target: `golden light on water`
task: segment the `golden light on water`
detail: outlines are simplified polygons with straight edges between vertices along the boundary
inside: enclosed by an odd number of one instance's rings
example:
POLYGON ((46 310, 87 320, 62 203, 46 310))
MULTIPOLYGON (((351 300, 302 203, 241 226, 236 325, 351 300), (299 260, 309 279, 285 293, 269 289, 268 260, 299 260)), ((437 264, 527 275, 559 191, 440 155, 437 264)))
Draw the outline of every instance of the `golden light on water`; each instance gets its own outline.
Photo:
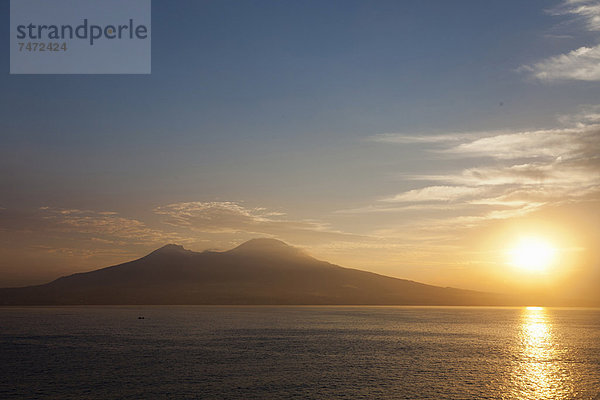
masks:
POLYGON ((556 261, 557 252, 556 248, 547 241, 538 237, 522 237, 508 252, 509 263, 518 268, 532 272, 540 272, 544 271, 556 261))
POLYGON ((526 307, 523 311, 521 319, 521 329, 519 339, 518 362, 513 372, 513 380, 515 384, 514 398, 531 400, 554 399, 562 399, 567 397, 570 393, 569 371, 565 371, 559 360, 560 356, 553 336, 551 319, 546 309, 542 307, 526 307))

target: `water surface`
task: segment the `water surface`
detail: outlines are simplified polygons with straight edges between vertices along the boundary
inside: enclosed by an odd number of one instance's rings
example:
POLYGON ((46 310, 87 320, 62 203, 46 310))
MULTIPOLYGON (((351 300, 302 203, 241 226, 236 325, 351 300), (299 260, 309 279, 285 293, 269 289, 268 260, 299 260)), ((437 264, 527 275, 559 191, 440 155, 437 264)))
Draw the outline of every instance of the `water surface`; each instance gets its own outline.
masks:
POLYGON ((132 307, 84 307, 0 308, 0 399, 333 399, 600 399, 600 309, 378 307, 270 307, 136 306, 132 307))

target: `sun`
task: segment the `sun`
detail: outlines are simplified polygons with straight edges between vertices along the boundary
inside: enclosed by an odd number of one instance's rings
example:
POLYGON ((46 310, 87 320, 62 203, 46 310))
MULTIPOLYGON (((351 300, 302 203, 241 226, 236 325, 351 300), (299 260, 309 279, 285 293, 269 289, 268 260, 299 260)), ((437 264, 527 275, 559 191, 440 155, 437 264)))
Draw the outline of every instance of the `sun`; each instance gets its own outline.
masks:
POLYGON ((555 262, 557 250, 547 241, 538 237, 523 237, 517 242, 515 246, 508 251, 508 256, 510 264, 521 269, 532 272, 543 272, 555 262))

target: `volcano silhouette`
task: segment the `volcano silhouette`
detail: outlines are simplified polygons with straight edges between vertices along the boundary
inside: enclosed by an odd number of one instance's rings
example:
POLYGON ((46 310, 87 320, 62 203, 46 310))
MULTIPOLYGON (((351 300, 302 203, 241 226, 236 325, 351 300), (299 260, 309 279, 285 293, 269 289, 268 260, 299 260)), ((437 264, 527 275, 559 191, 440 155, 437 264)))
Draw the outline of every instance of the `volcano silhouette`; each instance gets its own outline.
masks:
POLYGON ((70 275, 42 285, 19 288, 0 289, 0 305, 131 304, 156 304, 257 305, 261 304, 302 305, 500 305, 508 303, 501 296, 487 293, 434 286, 339 266, 313 258, 302 250, 275 239, 254 239, 226 252, 194 252, 177 245, 169 244, 137 260, 89 272, 70 275))

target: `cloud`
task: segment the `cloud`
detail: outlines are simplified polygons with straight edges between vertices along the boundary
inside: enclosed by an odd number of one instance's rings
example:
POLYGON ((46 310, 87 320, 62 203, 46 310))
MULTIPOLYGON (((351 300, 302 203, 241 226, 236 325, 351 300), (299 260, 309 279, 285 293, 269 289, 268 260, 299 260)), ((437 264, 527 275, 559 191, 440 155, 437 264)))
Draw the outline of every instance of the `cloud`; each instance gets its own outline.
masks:
POLYGON ((496 209, 489 211, 487 211, 480 215, 464 215, 439 221, 435 224, 437 229, 447 229, 450 227, 472 227, 495 220, 502 220, 520 217, 524 216, 540 209, 546 203, 528 202, 522 202, 519 206, 508 209, 496 209))
POLYGON ((146 213, 144 220, 124 216, 112 211, 83 210, 44 206, 34 210, 0 210, 0 233, 4 239, 20 241, 24 238, 39 244, 60 243, 60 247, 90 251, 100 255, 104 249, 131 249, 136 248, 142 251, 169 243, 176 243, 194 246, 210 244, 226 248, 245 240, 259 236, 275 237, 299 245, 337 240, 350 242, 364 240, 368 240, 365 236, 357 235, 336 230, 326 223, 315 220, 296 220, 287 218, 284 213, 259 207, 247 207, 240 203, 223 201, 225 202, 185 202, 168 204, 154 208, 150 214, 146 213), (155 221, 157 216, 161 217, 159 221, 155 221), (151 226, 147 221, 154 221, 151 226))
POLYGON ((498 187, 506 192, 518 188, 531 191, 543 191, 556 198, 573 196, 584 189, 596 187, 600 182, 600 127, 594 125, 576 129, 524 132, 479 139, 448 148, 444 152, 460 158, 469 157, 479 157, 492 159, 498 161, 491 165, 470 167, 451 174, 429 175, 415 175, 411 179, 471 187, 498 187), (524 159, 531 160, 527 162, 518 162, 524 159))
POLYGON ((449 133, 441 135, 413 135, 398 133, 385 133, 374 135, 369 137, 368 140, 373 142, 402 144, 421 143, 431 144, 432 143, 442 143, 460 141, 478 134, 476 133, 470 133, 466 134, 462 133, 449 133))
POLYGON ((147 224, 137 219, 125 217, 113 212, 71 209, 44 206, 34 210, 20 210, 8 209, 0 211, 0 224, 4 227, 3 231, 8 232, 12 235, 26 235, 39 238, 45 238, 51 241, 59 239, 67 243, 71 242, 83 246, 96 247, 100 244, 108 244, 124 246, 129 245, 157 245, 178 237, 174 233, 164 230, 149 227, 147 224))
POLYGON ((418 136, 385 134, 385 140, 380 140, 380 135, 371 136, 370 140, 382 143, 399 144, 409 144, 418 143, 431 145, 425 150, 456 157, 485 157, 503 160, 526 159, 550 159, 578 157, 583 153, 589 154, 600 151, 600 144, 597 138, 600 132, 600 106, 583 106, 578 113, 558 116, 558 121, 566 127, 554 129, 519 131, 496 131, 468 132, 461 134, 449 133, 449 138, 445 139, 443 135, 429 135, 418 136))
POLYGON ((160 243, 174 234, 148 227, 144 222, 131 218, 123 217, 112 211, 99 211, 40 207, 42 223, 38 222, 39 226, 48 231, 77 234, 81 237, 88 237, 92 241, 108 243, 122 242, 133 243, 160 243))
POLYGON ((575 113, 562 115, 558 116, 558 121, 562 124, 566 126, 571 126, 579 128, 584 128, 591 125, 596 125, 600 126, 600 105, 585 105, 579 107, 579 111, 575 113))
POLYGON ((46 282, 59 276, 124 262, 145 254, 150 250, 169 242, 178 242, 180 237, 169 230, 157 229, 138 219, 119 215, 112 211, 95 211, 44 206, 36 209, 26 208, 21 209, 9 208, 0 211, 0 268, 4 269, 3 283, 10 285, 17 285, 46 282))
POLYGON ((246 208, 234 202, 183 202, 157 207, 153 210, 157 214, 165 216, 164 222, 171 225, 187 227, 206 232, 233 232, 245 229, 258 224, 268 221, 270 216, 263 208, 246 208))
POLYGON ((164 217, 164 223, 177 227, 188 229, 192 232, 199 232, 211 234, 240 234, 254 236, 260 235, 280 238, 295 243, 311 243, 323 240, 365 240, 363 236, 355 235, 335 230, 327 224, 319 221, 311 220, 293 220, 285 217, 285 213, 269 211, 264 208, 250 208, 236 202, 181 202, 158 207, 154 209, 155 213, 164 217))
POLYGON ((530 65, 520 66, 519 71, 530 73, 532 77, 538 80, 547 82, 567 80, 592 81, 600 81, 600 45, 590 47, 581 47, 564 54, 557 55, 530 65))
POLYGON ((597 0, 568 0, 548 12, 554 15, 570 15, 574 17, 575 21, 581 25, 586 27, 587 30, 594 31, 600 30, 600 2, 597 0))
POLYGON ((549 130, 527 131, 516 132, 481 138, 461 143, 455 146, 444 149, 443 153, 469 157, 486 157, 505 160, 526 159, 548 159, 553 160, 561 158, 562 160, 590 156, 600 150, 600 145, 598 138, 600 131, 600 125, 582 125, 578 128, 572 128, 549 130))
MULTIPOLYGON (((583 46, 565 53, 553 56, 532 64, 520 66, 517 70, 528 74, 535 79, 544 82, 554 82, 571 80, 584 81, 600 81, 600 45, 593 46, 583 46)), ((589 31, 600 31, 600 0, 568 0, 548 12, 554 15, 569 15, 573 22, 589 31)))
POLYGON ((443 211, 455 210, 467 207, 469 203, 446 203, 448 202, 441 203, 431 203, 411 204, 403 203, 402 205, 394 206, 382 206, 381 204, 369 205, 362 207, 347 209, 342 209, 334 211, 334 214, 345 214, 349 215, 354 214, 366 214, 389 213, 424 211, 430 211, 434 210, 443 211))
POLYGON ((438 201, 447 202, 457 200, 465 197, 469 197, 481 194, 482 188, 463 186, 430 186, 424 188, 412 190, 381 200, 387 202, 419 202, 438 201))
MULTIPOLYGON (((421 229, 443 229, 448 226, 469 226, 487 221, 519 217, 557 204, 583 202, 600 195, 600 106, 584 106, 575 114, 559 116, 559 121, 565 127, 553 129, 504 132, 483 132, 478 136, 472 133, 457 134, 451 133, 451 140, 445 141, 436 138, 425 145, 424 151, 434 154, 444 154, 447 165, 467 165, 459 170, 443 169, 438 173, 402 175, 404 181, 421 182, 424 186, 378 199, 374 203, 353 209, 339 210, 339 214, 403 213, 403 221, 421 229)), ((406 135, 398 144, 413 143, 406 135)))

